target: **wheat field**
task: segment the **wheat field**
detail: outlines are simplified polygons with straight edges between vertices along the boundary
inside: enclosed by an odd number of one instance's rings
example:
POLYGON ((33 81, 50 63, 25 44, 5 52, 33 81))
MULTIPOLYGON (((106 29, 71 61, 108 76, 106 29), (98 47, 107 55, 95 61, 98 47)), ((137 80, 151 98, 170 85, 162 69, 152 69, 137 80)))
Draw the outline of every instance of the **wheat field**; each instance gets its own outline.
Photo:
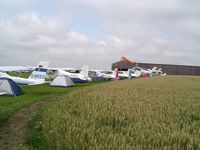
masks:
POLYGON ((50 149, 55 150, 79 149, 92 150, 108 150, 112 149, 116 150, 149 149, 155 150, 158 149, 200 149, 200 77, 183 77, 167 76, 165 77, 156 77, 140 79, 135 79, 119 81, 114 81, 107 83, 77 90, 68 94, 61 100, 46 108, 43 115, 41 124, 45 142, 50 149))

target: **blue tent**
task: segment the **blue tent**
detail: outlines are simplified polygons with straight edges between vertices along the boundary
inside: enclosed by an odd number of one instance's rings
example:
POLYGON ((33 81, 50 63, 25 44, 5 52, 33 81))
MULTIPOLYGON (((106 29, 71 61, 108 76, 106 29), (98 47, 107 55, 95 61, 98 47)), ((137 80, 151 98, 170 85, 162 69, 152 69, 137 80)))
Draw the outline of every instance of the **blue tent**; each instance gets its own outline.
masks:
POLYGON ((8 78, 0 78, 0 95, 9 96, 16 96, 22 94, 23 94, 23 93, 20 87, 12 80, 8 78))

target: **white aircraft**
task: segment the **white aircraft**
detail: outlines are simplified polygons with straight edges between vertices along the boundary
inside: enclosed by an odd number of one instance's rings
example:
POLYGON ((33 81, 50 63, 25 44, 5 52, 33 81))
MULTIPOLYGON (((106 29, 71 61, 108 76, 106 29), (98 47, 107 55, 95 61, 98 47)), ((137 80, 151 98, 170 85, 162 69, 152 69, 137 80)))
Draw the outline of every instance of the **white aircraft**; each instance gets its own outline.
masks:
POLYGON ((104 76, 106 76, 103 72, 102 74, 102 70, 89 70, 88 74, 90 78, 91 78, 95 81, 104 80, 105 79, 104 76))
MULTIPOLYGON (((36 85, 46 83, 45 81, 45 77, 48 69, 47 68, 49 64, 48 62, 42 61, 41 61, 33 71, 31 75, 30 74, 29 78, 24 78, 11 76, 6 73, 2 72, 0 72, 0 78, 8 78, 12 80, 18 84, 31 85, 36 85)), ((14 68, 11 70, 14 71, 14 68)), ((7 68, 6 71, 9 71, 7 68)), ((1 71, 3 71, 2 69, 1 71)))
POLYGON ((77 73, 72 73, 62 70, 58 69, 52 70, 54 69, 49 69, 49 71, 48 76, 53 79, 60 75, 65 75, 71 78, 73 82, 78 83, 82 83, 87 82, 87 80, 84 76, 83 74, 77 73))
POLYGON ((152 71, 153 76, 159 76, 166 75, 166 73, 163 73, 162 68, 154 67, 153 66, 152 71))
POLYGON ((141 72, 137 70, 129 69, 127 70, 129 71, 118 71, 117 67, 115 70, 109 71, 102 71, 100 72, 104 74, 100 75, 103 77, 101 78, 113 80, 113 79, 117 80, 116 79, 133 78, 137 78, 141 76, 141 72))
POLYGON ((149 77, 153 75, 152 70, 150 69, 145 69, 140 67, 136 67, 132 69, 132 70, 140 72, 140 75, 143 77, 149 77))
POLYGON ((166 72, 165 75, 160 67, 159 69, 156 67, 151 68, 153 69, 145 69, 140 67, 136 67, 132 69, 132 70, 140 72, 142 77, 149 77, 153 76, 166 75, 166 72))
POLYGON ((107 70, 99 72, 101 73, 103 78, 109 80, 115 79, 116 77, 116 72, 111 70, 107 70))
POLYGON ((141 76, 141 71, 132 69, 128 69, 128 71, 119 71, 119 78, 122 78, 120 79, 125 78, 137 78, 141 76))
POLYGON ((48 76, 52 79, 53 79, 60 75, 65 75, 69 77, 74 83, 84 83, 90 81, 92 81, 92 79, 89 75, 88 72, 89 74, 89 68, 86 64, 81 70, 78 70, 74 68, 48 68, 49 72, 48 70, 48 76))
POLYGON ((89 73, 89 75, 92 79, 97 80, 112 80, 116 79, 117 75, 116 71, 110 70, 90 70, 89 73))

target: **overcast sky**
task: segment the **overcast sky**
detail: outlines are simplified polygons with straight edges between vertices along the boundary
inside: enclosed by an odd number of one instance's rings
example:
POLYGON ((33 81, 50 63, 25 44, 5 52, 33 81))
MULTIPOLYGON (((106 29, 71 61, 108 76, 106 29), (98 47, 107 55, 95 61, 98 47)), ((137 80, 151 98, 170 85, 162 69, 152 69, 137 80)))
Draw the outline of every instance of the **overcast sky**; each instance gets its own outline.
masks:
POLYGON ((0 66, 7 65, 35 65, 41 60, 49 60, 51 67, 80 67, 85 64, 97 69, 110 69, 111 63, 120 60, 120 56, 128 56, 135 61, 140 62, 179 64, 200 65, 200 8, 200 0, 0 0, 0 66))

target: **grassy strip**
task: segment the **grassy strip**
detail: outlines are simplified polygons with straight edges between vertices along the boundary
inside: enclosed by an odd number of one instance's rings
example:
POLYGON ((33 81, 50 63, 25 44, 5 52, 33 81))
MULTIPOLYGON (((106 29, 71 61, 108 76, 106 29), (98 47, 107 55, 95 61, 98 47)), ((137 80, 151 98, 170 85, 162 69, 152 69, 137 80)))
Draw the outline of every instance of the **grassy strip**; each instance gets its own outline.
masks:
POLYGON ((83 83, 85 84, 78 83, 74 86, 76 87, 65 88, 59 87, 51 87, 47 84, 31 86, 23 85, 21 87, 24 93, 25 94, 14 97, 0 97, 0 127, 5 123, 12 114, 18 111, 22 108, 32 104, 33 103, 39 101, 48 100, 48 97, 55 96, 59 96, 72 91, 78 88, 89 86, 100 83, 104 83, 102 82, 93 82, 89 83, 83 83))
POLYGON ((55 95, 56 96, 58 96, 71 91, 75 88, 59 88, 49 87, 48 83, 43 85, 31 86, 21 86, 22 90, 23 90, 24 94, 16 97, 0 97, 0 126, 2 126, 12 114, 18 111, 22 108, 32 104, 32 103, 43 100, 48 100, 48 98, 47 97, 55 95))
POLYGON ((44 140, 44 138, 42 132, 42 128, 41 124, 42 120, 42 115, 43 111, 41 108, 38 112, 38 113, 31 121, 28 126, 26 134, 26 138, 28 147, 27 147, 28 149, 41 150, 48 150, 48 148, 44 140))
POLYGON ((154 77, 145 79, 117 81, 93 87, 89 87, 72 92, 67 95, 60 101, 44 110, 42 122, 42 131, 49 149, 59 150, 62 149, 85 149, 89 150, 102 149, 182 149, 200 149, 200 132, 199 128, 200 124, 200 77, 154 77))

